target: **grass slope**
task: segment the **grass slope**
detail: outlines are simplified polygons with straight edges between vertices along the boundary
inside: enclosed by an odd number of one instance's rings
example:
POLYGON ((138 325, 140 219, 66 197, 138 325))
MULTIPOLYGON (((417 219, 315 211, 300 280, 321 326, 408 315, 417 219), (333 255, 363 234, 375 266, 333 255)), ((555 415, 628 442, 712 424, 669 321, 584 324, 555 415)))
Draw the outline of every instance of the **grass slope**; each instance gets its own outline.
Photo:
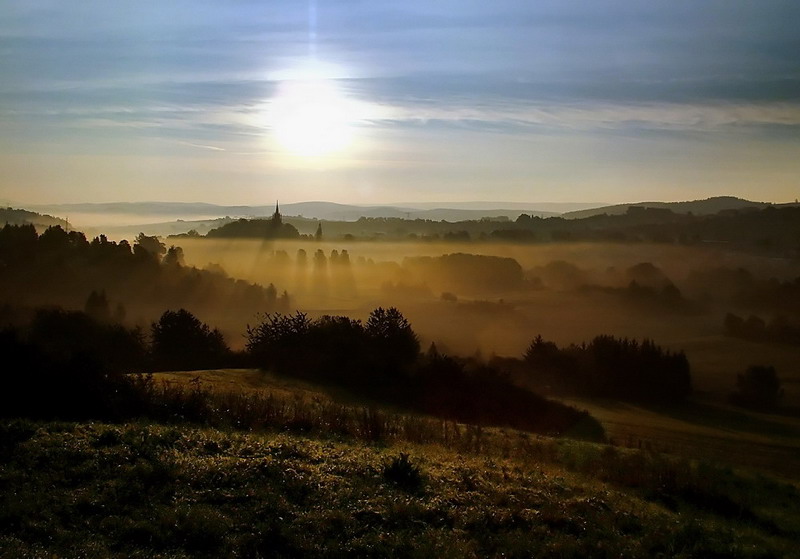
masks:
POLYGON ((586 410, 602 424, 610 440, 616 444, 631 447, 641 447, 671 454, 717 462, 778 475, 788 479, 800 480, 800 418, 763 414, 714 402, 689 402, 681 406, 648 408, 620 402, 606 402, 581 399, 566 399, 564 403, 586 410))
MULTIPOLYGON (((566 403, 578 409, 585 409, 602 424, 609 438, 617 445, 638 448, 767 472, 789 479, 800 480, 800 418, 762 414, 714 402, 689 402, 681 406, 648 408, 622 402, 581 399, 564 399, 566 403)), ((370 405, 362 399, 356 398, 344 390, 314 384, 253 369, 226 369, 185 372, 165 372, 154 375, 158 380, 188 387, 196 380, 205 388, 218 392, 270 393, 280 398, 308 403, 331 402, 355 406, 370 405)), ((493 432, 485 429, 486 437, 493 432)))
POLYGON ((527 442, 527 452, 505 458, 500 451, 481 452, 399 443, 390 446, 324 437, 314 439, 285 433, 244 434, 201 428, 135 424, 125 425, 7 422, 0 430, 0 555, 7 557, 643 557, 796 557, 800 514, 797 488, 760 478, 742 478, 728 472, 695 465, 667 462, 653 454, 537 437, 527 442))

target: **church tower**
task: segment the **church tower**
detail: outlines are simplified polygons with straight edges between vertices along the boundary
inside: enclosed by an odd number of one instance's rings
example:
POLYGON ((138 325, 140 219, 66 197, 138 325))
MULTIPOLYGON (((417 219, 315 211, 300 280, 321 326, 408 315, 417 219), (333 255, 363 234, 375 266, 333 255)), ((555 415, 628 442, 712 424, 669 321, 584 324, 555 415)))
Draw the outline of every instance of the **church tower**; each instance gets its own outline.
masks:
POLYGON ((282 217, 279 210, 279 205, 277 199, 276 201, 276 205, 275 212, 272 217, 272 226, 275 227, 282 225, 282 217))

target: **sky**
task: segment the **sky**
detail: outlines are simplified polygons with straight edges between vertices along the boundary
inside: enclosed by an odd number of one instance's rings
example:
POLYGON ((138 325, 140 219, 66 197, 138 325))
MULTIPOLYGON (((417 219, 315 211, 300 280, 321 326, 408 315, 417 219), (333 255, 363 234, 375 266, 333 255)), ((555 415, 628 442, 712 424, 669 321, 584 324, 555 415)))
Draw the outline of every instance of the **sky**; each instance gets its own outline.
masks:
POLYGON ((348 0, 115 1, 5 0, 0 6, 0 204, 141 201, 198 201, 223 204, 256 204, 315 200, 367 204, 496 200, 519 202, 621 202, 691 200, 723 194, 776 203, 796 200, 800 188, 800 2, 765 0, 532 1, 406 0, 401 2, 348 0))

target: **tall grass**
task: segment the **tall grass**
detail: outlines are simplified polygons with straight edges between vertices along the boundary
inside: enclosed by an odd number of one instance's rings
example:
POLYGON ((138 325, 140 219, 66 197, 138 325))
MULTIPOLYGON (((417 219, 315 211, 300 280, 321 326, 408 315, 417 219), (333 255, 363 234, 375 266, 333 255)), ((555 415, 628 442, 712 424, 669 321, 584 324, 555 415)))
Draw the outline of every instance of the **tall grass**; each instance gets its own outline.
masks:
POLYGON ((495 445, 498 451, 503 445, 489 442, 483 434, 487 431, 480 426, 458 423, 426 416, 388 412, 375 406, 346 405, 317 397, 298 395, 278 395, 269 391, 214 391, 204 387, 198 378, 186 383, 170 381, 156 382, 151 375, 136 375, 132 381, 148 403, 144 416, 164 422, 186 422, 220 428, 229 428, 248 431, 283 431, 332 437, 344 437, 374 443, 408 442, 414 444, 435 444, 462 452, 483 454, 495 445))
POLYGON ((475 455, 515 460, 535 469, 549 464, 617 486, 635 490, 648 500, 676 511, 688 507, 697 513, 714 515, 748 523, 775 534, 800 536, 800 531, 787 525, 782 525, 758 512, 765 499, 789 495, 800 496, 795 486, 764 478, 758 478, 759 492, 752 491, 753 480, 733 471, 729 467, 694 461, 653 451, 549 437, 511 429, 489 428, 418 415, 393 413, 375 407, 348 405, 300 394, 283 396, 268 392, 218 392, 207 389, 196 379, 188 384, 173 382, 155 382, 151 376, 140 376, 135 380, 151 405, 148 414, 154 419, 169 422, 187 422, 225 429, 288 432, 322 438, 342 438, 382 445, 402 444, 435 445, 466 455, 475 455))

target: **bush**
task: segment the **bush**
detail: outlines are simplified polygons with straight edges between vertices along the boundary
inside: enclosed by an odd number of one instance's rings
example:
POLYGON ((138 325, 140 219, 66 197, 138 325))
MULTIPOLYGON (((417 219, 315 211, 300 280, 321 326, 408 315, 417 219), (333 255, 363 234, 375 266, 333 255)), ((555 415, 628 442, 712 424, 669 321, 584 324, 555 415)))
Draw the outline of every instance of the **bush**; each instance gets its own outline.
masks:
MULTIPOLYGON (((69 346, 56 335, 48 345, 46 340, 32 334, 27 338, 15 330, 0 331, 0 352, 8 362, 16 366, 4 374, 4 387, 0 394, 0 417, 26 417, 40 419, 95 419, 118 420, 128 418, 141 412, 145 405, 145 395, 122 371, 123 364, 119 362, 121 355, 112 355, 115 345, 102 346, 108 340, 104 336, 112 330, 111 337, 114 341, 126 331, 111 326, 99 327, 93 332, 99 336, 93 339, 80 338, 84 345, 69 346)), ((137 337, 130 331, 130 344, 135 344, 137 337)), ((64 324, 73 324, 69 318, 64 324)))
POLYGON ((768 410, 776 407, 784 394, 774 366, 766 366, 752 365, 742 374, 737 375, 737 391, 730 396, 731 403, 741 406, 768 410))
POLYGON ((393 458, 390 462, 385 465, 383 469, 383 476, 386 481, 408 492, 416 492, 422 487, 423 480, 420 468, 412 463, 407 453, 401 453, 398 457, 393 458))

